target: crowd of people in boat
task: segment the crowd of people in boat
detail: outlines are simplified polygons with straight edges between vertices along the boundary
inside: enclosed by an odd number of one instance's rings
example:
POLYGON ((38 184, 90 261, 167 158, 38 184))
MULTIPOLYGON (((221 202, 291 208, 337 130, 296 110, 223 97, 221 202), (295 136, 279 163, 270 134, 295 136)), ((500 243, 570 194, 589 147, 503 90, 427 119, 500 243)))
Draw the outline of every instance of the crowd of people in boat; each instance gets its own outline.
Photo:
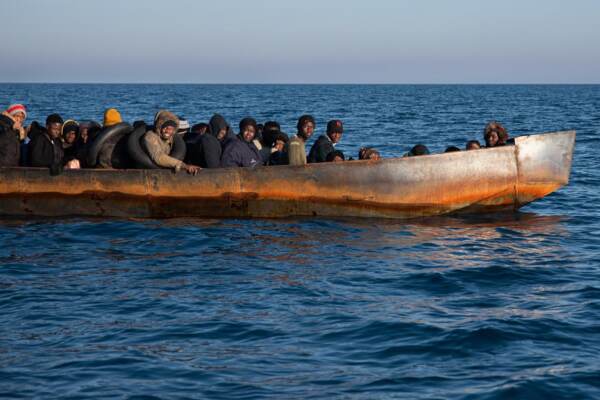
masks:
MULTIPOLYGON (((0 114, 0 167, 48 167, 54 175, 65 169, 92 168, 170 168, 196 174, 201 168, 242 167, 254 167, 262 165, 301 165, 312 163, 345 161, 346 157, 336 146, 342 138, 344 127, 341 120, 330 120, 326 126, 326 132, 318 137, 307 154, 306 147, 316 128, 315 118, 310 115, 301 115, 297 122, 297 132, 290 137, 282 131, 279 122, 271 121, 260 124, 250 116, 239 121, 239 130, 236 135, 230 125, 222 115, 215 113, 207 123, 198 123, 192 126, 186 120, 167 110, 156 112, 152 126, 137 120, 133 125, 123 122, 119 110, 112 108, 105 110, 102 124, 91 120, 77 121, 70 119, 64 120, 58 113, 47 116, 44 127, 35 120, 26 127, 27 109, 23 104, 12 104, 0 114)), ((493 121, 486 125, 483 136, 486 148, 511 144, 507 130, 499 122, 493 121)), ((358 152, 358 160, 378 160, 382 157, 375 148, 363 147, 358 152)), ((411 157, 431 154, 424 144, 417 144, 403 156, 411 157)), ((465 150, 473 150, 483 148, 478 140, 471 140, 466 143, 465 150)), ((449 146, 445 152, 461 151, 459 147, 449 146)))

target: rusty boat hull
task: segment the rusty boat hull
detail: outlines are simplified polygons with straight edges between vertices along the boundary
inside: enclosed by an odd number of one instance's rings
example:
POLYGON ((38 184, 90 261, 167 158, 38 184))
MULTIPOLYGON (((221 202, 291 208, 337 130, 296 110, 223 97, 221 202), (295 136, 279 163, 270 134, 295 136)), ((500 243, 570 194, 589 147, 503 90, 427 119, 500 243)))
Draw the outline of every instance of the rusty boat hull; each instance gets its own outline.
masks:
POLYGON ((568 183, 575 140, 574 130, 518 137, 514 146, 439 154, 418 157, 314 164, 303 166, 279 166, 251 169, 245 168, 205 169, 195 176, 180 172, 176 174, 168 170, 107 170, 93 169, 69 170, 58 176, 50 176, 47 169, 27 168, 0 168, 0 216, 77 216, 155 218, 192 217, 277 217, 300 216, 407 218, 456 213, 471 213, 513 210, 551 193, 568 183))

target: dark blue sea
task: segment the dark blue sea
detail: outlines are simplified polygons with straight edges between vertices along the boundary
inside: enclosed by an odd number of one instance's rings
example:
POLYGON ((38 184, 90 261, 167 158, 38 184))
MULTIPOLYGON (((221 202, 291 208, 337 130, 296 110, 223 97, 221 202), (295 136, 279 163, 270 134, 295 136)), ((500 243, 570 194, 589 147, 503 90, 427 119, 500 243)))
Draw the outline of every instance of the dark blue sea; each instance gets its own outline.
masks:
POLYGON ((23 101, 29 108, 28 122, 57 111, 65 118, 101 120, 104 108, 117 106, 125 120, 151 119, 158 109, 167 108, 195 123, 208 120, 213 112, 221 112, 234 126, 248 114, 261 121, 276 119, 287 133, 294 133, 297 117, 308 112, 317 118, 317 134, 324 132, 327 119, 343 119, 346 130, 339 148, 355 158, 360 145, 376 146, 384 157, 399 156, 419 141, 439 153, 448 145, 463 146, 468 139, 482 139, 483 126, 492 118, 504 123, 512 136, 568 129, 578 130, 570 185, 514 214, 408 220, 346 219, 187 219, 165 220, 92 219, 0 219, 0 397, 10 399, 587 399, 600 399, 600 86, 274 85, 118 85, 0 84, 0 107, 23 101))

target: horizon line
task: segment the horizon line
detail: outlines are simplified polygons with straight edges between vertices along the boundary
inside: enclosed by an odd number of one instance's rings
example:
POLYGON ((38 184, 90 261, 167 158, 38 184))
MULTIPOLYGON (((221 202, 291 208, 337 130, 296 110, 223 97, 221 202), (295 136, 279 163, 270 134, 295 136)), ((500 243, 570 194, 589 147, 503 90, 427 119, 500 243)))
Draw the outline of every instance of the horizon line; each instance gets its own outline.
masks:
POLYGON ((522 85, 554 85, 558 86, 563 85, 600 85, 600 82, 564 82, 560 83, 554 82, 504 82, 500 83, 470 82, 456 82, 434 83, 421 82, 407 83, 390 82, 386 83, 378 82, 308 82, 304 83, 294 82, 220 82, 215 83, 191 82, 101 82, 49 81, 22 81, 20 82, 0 82, 1 85, 8 84, 58 84, 81 85, 207 85, 254 85, 258 86, 263 85, 308 85, 379 85, 387 85, 410 86, 408 85, 421 86, 444 85, 450 86, 467 85, 477 86, 478 85, 494 86, 511 85, 517 86, 522 85))

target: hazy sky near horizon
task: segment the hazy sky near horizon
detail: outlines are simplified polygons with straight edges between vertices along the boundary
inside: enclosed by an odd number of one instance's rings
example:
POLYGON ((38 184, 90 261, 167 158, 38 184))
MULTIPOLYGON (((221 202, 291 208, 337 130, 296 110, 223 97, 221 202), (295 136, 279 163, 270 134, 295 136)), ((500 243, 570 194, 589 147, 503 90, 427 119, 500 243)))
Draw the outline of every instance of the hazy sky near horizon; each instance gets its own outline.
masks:
POLYGON ((505 0, 501 1, 465 0, 304 0, 300 1, 270 0, 222 0, 218 1, 188 0, 3 0, 0 4, 1 15, 0 82, 111 82, 188 83, 600 83, 600 0, 505 0))

